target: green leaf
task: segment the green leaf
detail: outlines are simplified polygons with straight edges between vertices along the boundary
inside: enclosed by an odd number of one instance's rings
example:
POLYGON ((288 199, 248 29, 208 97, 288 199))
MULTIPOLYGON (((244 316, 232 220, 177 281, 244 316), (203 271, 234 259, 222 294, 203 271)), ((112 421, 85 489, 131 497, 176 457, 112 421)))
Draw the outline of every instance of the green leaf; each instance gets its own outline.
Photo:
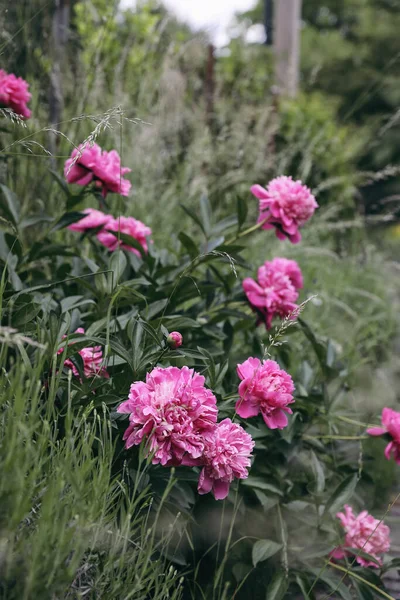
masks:
POLYGON ((17 303, 15 303, 13 312, 12 317, 12 325, 18 328, 30 322, 37 316, 41 309, 41 305, 34 302, 32 297, 27 294, 23 294, 18 297, 17 303))
POLYGON ((18 225, 19 220, 20 216, 20 204, 18 199, 14 192, 11 191, 8 187, 3 184, 0 184, 0 188, 2 192, 1 198, 2 196, 1 206, 7 216, 11 221, 14 225, 18 225))
POLYGON ((342 577, 338 577, 326 571, 320 571, 312 569, 313 574, 321 581, 327 585, 335 594, 339 594, 343 600, 353 600, 352 594, 351 594, 346 586, 342 581, 342 577))
POLYGON ((383 572, 390 571, 388 570, 395 569, 400 569, 400 558, 394 558, 387 563, 383 565, 383 572))
POLYGON ((325 476, 324 469, 314 452, 310 449, 311 459, 311 463, 312 469, 315 479, 315 491, 318 493, 322 493, 325 488, 325 476))
POLYGON ((80 220, 85 217, 85 213, 81 212, 74 211, 72 212, 68 212, 64 213, 51 229, 52 231, 56 231, 64 228, 80 220))
POLYGON ((282 548, 282 544, 267 539, 258 541, 253 545, 252 552, 252 558, 253 566, 256 567, 258 563, 266 560, 278 552, 282 548))
POLYGON ((253 476, 249 476, 248 478, 242 481, 242 485, 254 488, 258 488, 258 489, 270 491, 283 497, 283 492, 275 486, 264 481, 264 479, 260 477, 253 476))
POLYGON ((158 314, 164 310, 168 303, 168 298, 163 298, 165 299, 158 300, 154 302, 149 305, 146 312, 146 316, 149 321, 158 314))
POLYGON ((232 227, 237 224, 238 220, 236 215, 231 215, 216 223, 212 228, 212 233, 213 235, 217 235, 232 227))
POLYGON ((238 228, 239 232, 244 223, 245 223, 247 217, 248 207, 247 202, 242 197, 238 197, 237 200, 237 210, 238 228))
POLYGON ((142 245, 138 241, 138 240, 127 234, 117 231, 105 230, 112 234, 119 240, 124 244, 137 250, 140 254, 142 258, 146 258, 147 255, 145 250, 142 245))
POLYGON ((54 218, 48 215, 44 214, 36 214, 38 215, 33 215, 30 217, 23 218, 20 223, 20 229, 24 229, 38 224, 41 223, 50 223, 54 221, 54 218))
POLYGON ((127 259, 123 251, 117 249, 112 255, 110 261, 110 270, 113 272, 108 274, 112 278, 113 288, 118 284, 125 269, 127 265, 127 259))
POLYGON ((305 576, 297 575, 296 574, 295 580, 303 595, 303 600, 314 600, 315 597, 313 593, 309 593, 308 590, 310 590, 311 586, 310 582, 309 582, 305 576))
POLYGON ((380 562, 373 556, 362 550, 355 548, 345 547, 344 550, 345 550, 350 554, 356 557, 360 557, 373 563, 379 567, 380 567, 380 562))
POLYGON ((274 576, 271 581, 267 589, 265 600, 282 600, 286 593, 288 588, 288 582, 285 573, 282 571, 278 571, 274 576))
POLYGON ((350 500, 353 495, 356 488, 358 482, 358 478, 356 474, 349 476, 340 483, 331 496, 325 506, 324 514, 330 513, 335 514, 339 510, 343 509, 344 505, 350 500))
POLYGON ((9 248, 11 253, 15 255, 20 259, 22 258, 22 249, 21 244, 18 238, 12 234, 7 232, 4 235, 5 240, 9 248))
POLYGON ((66 181, 58 172, 51 169, 49 169, 50 174, 60 187, 67 197, 71 197, 71 193, 70 190, 66 181))
POLYGON ((189 256, 193 259, 197 257, 199 255, 199 251, 196 245, 192 239, 187 235, 183 232, 180 232, 178 236, 179 241, 180 241, 183 246, 188 252, 189 256))
POLYGON ((207 235, 202 222, 200 218, 190 209, 184 205, 183 204, 179 204, 179 205, 188 215, 201 229, 203 233, 207 236, 207 235))
POLYGON ((203 226, 206 236, 209 237, 211 228, 211 221, 212 213, 210 204, 207 196, 203 194, 200 199, 200 208, 203 226))
POLYGON ((237 562, 232 568, 232 572, 237 582, 241 581, 250 573, 252 569, 251 565, 246 563, 241 562, 237 562))

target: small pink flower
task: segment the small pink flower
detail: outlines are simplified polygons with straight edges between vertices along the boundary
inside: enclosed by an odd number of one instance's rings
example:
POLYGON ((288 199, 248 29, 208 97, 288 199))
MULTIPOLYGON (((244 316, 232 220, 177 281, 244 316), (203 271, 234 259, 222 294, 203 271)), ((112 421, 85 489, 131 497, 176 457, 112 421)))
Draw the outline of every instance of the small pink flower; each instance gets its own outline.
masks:
POLYGON ((382 422, 382 427, 375 427, 367 429, 367 433, 373 436, 377 436, 389 434, 391 438, 391 440, 386 447, 385 452, 385 456, 389 461, 392 455, 393 455, 395 462, 400 465, 400 413, 386 407, 383 409, 381 418, 382 422))
POLYGON ((128 196, 131 186, 130 181, 122 177, 131 171, 128 167, 121 167, 121 161, 119 155, 115 150, 108 151, 104 151, 95 143, 92 145, 81 145, 73 150, 70 158, 65 162, 64 173, 66 180, 69 183, 85 186, 92 182, 101 189, 104 198, 108 192, 119 193, 124 196, 128 196))
POLYGON ((136 382, 131 385, 128 399, 119 405, 118 412, 130 414, 130 423, 123 437, 127 449, 147 439, 146 446, 149 454, 153 454, 152 464, 173 465, 180 465, 186 455, 190 459, 197 459, 202 456, 204 449, 204 434, 215 427, 217 416, 216 398, 211 391, 204 386, 205 378, 186 366, 181 368, 173 367, 153 369, 146 377, 146 382, 136 382))
POLYGON ((236 412, 243 418, 249 418, 261 414, 267 427, 271 429, 282 429, 288 425, 287 413, 292 415, 292 411, 287 405, 294 402, 293 396, 294 386, 291 376, 279 367, 275 361, 269 360, 262 362, 257 358, 250 357, 244 363, 237 365, 237 372, 241 382, 238 389, 240 398, 236 404, 236 412))
POLYGON ((78 232, 85 232, 91 229, 95 229, 104 225, 113 219, 112 217, 98 210, 90 208, 81 211, 87 215, 76 222, 67 227, 71 230, 78 232))
MULTIPOLYGON (((376 519, 366 511, 362 511, 357 517, 354 515, 353 510, 350 506, 344 505, 344 513, 339 513, 335 516, 340 520, 346 534, 343 546, 336 548, 330 555, 336 559, 341 559, 349 554, 344 550, 345 547, 362 550, 372 556, 382 565, 382 560, 379 555, 383 554, 389 551, 390 547, 390 528, 382 522, 376 519)), ((377 567, 377 564, 362 557, 358 556, 356 560, 359 564, 365 567, 377 567)))
POLYGON ((174 331, 168 335, 167 340, 168 345, 173 349, 179 348, 182 344, 183 342, 183 338, 180 332, 174 331))
MULTIPOLYGON (((97 376, 98 377, 109 378, 109 374, 104 366, 102 366, 103 358, 101 346, 97 346, 93 347, 87 347, 82 349, 77 352, 81 357, 83 362, 84 377, 88 378, 97 376)), ((77 368, 71 359, 66 359, 64 362, 64 367, 70 369, 75 377, 80 377, 79 372, 77 368)), ((85 330, 83 328, 79 328, 73 333, 84 334, 85 330)), ((58 355, 63 353, 64 348, 60 348, 57 352, 58 355)), ((73 345, 73 341, 72 343, 68 345, 73 345)), ((63 336, 65 339, 67 336, 63 336)))
POLYGON ((298 265, 295 261, 282 258, 276 258, 271 261, 266 261, 258 270, 257 282, 251 278, 245 278, 242 284, 244 291, 250 303, 264 317, 267 329, 271 327, 274 316, 278 316, 283 319, 293 312, 295 318, 295 312, 297 308, 296 301, 299 295, 297 290, 303 286, 303 280, 301 271, 298 265))
POLYGON ((11 109, 25 119, 30 118, 32 112, 28 109, 27 104, 31 100, 31 95, 28 90, 29 85, 25 80, 20 77, 17 77, 13 74, 8 74, 3 70, 0 69, 0 104, 11 109))
POLYGON ((204 435, 204 451, 200 461, 203 467, 199 477, 198 492, 202 495, 212 491, 216 500, 222 500, 228 495, 230 483, 236 478, 243 479, 248 477, 248 468, 251 464, 250 458, 254 446, 254 442, 250 435, 239 425, 227 418, 222 421, 211 431, 204 435))
POLYGON ((137 240, 142 246, 147 253, 148 249, 146 237, 150 236, 152 233, 151 229, 142 223, 142 222, 131 217, 120 217, 117 219, 112 219, 108 221, 104 229, 97 234, 99 241, 111 251, 113 251, 120 247, 134 253, 140 257, 140 252, 127 243, 125 243, 118 239, 118 233, 114 234, 110 231, 120 232, 128 235, 137 240))
POLYGON ((276 229, 276 235, 279 239, 283 240, 287 238, 293 243, 297 243, 302 239, 298 228, 303 226, 312 216, 318 205, 314 197, 308 188, 302 184, 301 180, 293 181, 291 177, 281 176, 271 180, 266 189, 259 185, 254 185, 250 188, 253 195, 260 200, 259 206, 260 212, 258 223, 265 222, 262 226, 263 229, 276 229))

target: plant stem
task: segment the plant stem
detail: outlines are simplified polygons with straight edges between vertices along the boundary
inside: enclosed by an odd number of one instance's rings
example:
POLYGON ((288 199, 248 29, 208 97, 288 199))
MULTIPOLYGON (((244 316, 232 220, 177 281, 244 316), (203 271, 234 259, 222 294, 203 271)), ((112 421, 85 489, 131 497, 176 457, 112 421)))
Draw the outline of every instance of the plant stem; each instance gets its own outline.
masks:
POLYGON ((338 415, 337 418, 342 421, 346 423, 355 425, 365 428, 375 426, 370 424, 354 420, 347 417, 342 416, 338 415))
POLYGON ((350 571, 350 570, 331 562, 327 563, 332 567, 345 573, 363 583, 378 593, 385 598, 389 600, 394 600, 396 599, 382 590, 375 585, 365 579, 357 574, 350 571))
POLYGON ((238 233, 237 235, 226 242, 226 246, 233 243, 239 239, 261 228, 268 221, 268 217, 255 225, 243 231, 238 233))
POLYGON ((345 440, 357 440, 368 439, 368 436, 353 436, 331 435, 319 435, 315 436, 307 435, 303 435, 304 440, 305 439, 324 439, 345 440))

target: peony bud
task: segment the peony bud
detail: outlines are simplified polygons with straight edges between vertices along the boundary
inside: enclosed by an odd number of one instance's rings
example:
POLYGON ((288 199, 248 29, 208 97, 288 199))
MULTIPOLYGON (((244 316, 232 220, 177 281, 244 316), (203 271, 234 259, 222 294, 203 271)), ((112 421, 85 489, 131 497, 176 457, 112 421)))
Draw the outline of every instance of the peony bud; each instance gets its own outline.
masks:
POLYGON ((181 333, 174 331, 175 332, 171 332, 167 338, 167 342, 170 347, 170 348, 174 349, 178 348, 182 345, 183 341, 183 339, 181 333))

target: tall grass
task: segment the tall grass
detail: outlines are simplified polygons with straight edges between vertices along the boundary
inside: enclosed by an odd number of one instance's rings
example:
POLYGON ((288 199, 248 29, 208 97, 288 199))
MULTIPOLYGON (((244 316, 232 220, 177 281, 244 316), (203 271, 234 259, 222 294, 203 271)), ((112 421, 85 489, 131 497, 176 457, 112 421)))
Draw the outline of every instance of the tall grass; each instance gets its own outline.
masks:
MULTIPOLYGON (((177 571, 169 568, 160 553, 168 542, 155 521, 149 521, 150 499, 144 486, 136 487, 129 477, 112 478, 111 471, 114 452, 109 420, 106 407, 96 410, 90 407, 78 415, 72 413, 70 404, 56 411, 57 395, 57 376, 56 372, 46 381, 43 376, 43 363, 39 358, 32 367, 26 360, 25 341, 14 336, 15 351, 14 364, 2 369, 0 376, 0 573, 0 597, 8 600, 95 598, 178 600, 183 592, 177 571)), ((2 360, 6 354, 3 345, 2 360)))

